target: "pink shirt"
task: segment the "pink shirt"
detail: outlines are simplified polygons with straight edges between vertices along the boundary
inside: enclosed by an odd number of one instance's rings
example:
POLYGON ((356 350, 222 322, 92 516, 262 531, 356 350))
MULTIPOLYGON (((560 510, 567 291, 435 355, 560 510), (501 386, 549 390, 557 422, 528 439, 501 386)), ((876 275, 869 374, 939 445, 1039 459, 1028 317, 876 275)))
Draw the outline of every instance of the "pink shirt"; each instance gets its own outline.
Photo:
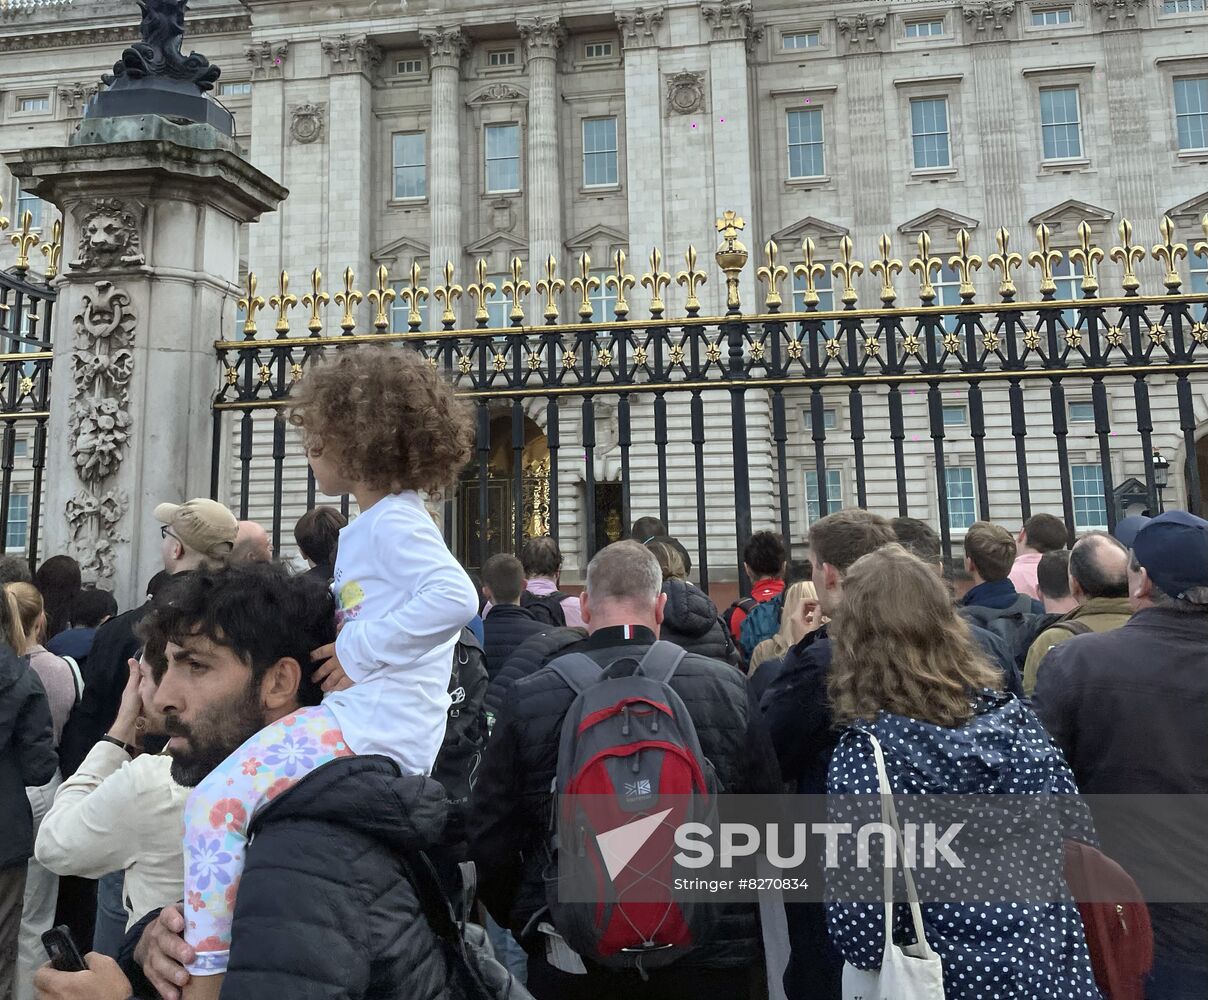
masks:
POLYGON ((1010 580, 1018 593, 1027 595, 1035 599, 1040 600, 1037 575, 1039 562, 1042 556, 1038 553, 1025 553, 1017 556, 1009 576, 1010 580))
MULTIPOLYGON (((569 596, 560 602, 566 619, 567 627, 584 628, 579 599, 574 596, 569 596)), ((557 588, 552 580, 545 578, 534 578, 527 579, 526 589, 535 595, 544 596, 554 593, 557 588)))

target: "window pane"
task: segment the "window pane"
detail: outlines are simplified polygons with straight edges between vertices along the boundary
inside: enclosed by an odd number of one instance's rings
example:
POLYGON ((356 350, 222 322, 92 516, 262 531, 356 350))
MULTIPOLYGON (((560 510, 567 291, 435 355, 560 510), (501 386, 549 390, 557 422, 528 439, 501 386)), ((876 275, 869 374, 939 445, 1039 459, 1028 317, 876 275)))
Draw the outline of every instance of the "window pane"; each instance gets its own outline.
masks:
POLYGON ((939 36, 944 33, 944 24, 942 20, 933 20, 929 21, 913 22, 906 25, 905 32, 906 38, 913 38, 939 36))
POLYGON ((593 319, 603 322, 611 322, 616 320, 615 308, 617 300, 617 293, 615 289, 607 287, 606 280, 612 271, 592 271, 593 276, 599 280, 601 286, 589 293, 589 300, 593 307, 593 319))
POLYGON ((1102 468, 1098 465, 1073 465, 1071 469, 1071 477, 1074 512, 1075 527, 1081 529, 1105 529, 1107 524, 1107 517, 1102 468))
POLYGON ((948 515, 950 530, 965 531, 977 521, 973 469, 965 467, 945 467, 945 480, 948 499, 948 515))
POLYGON ((1174 87, 1176 119, 1179 149, 1197 149, 1208 148, 1208 77, 1200 77, 1174 80, 1174 87))
POLYGON ((819 32, 814 32, 800 32, 785 34, 782 37, 782 47, 785 49, 800 49, 819 46, 820 40, 819 32))
POLYGON ((947 100, 942 99, 915 99, 911 101, 912 130, 915 169, 924 169, 946 167, 950 165, 947 100))
POLYGON ((1043 89, 1040 93, 1040 105, 1045 159, 1061 159, 1079 157, 1081 153, 1078 95, 1076 88, 1043 89))
POLYGON ((487 296, 486 303, 489 316, 488 326, 492 328, 501 328, 509 325, 510 300, 503 290, 503 284, 509 280, 509 276, 505 274, 498 274, 489 277, 488 281, 495 286, 495 291, 487 296))
MULTIPOLYGON (((829 264, 824 264, 825 271, 821 274, 815 277, 814 285, 819 300, 816 311, 834 311, 834 299, 829 264)), ((805 312, 807 308, 805 302, 806 282, 803 276, 794 273, 793 280, 793 307, 795 312, 805 312)), ((834 338, 836 328, 834 320, 828 320, 823 323, 823 328, 828 338, 834 338)))
MULTIPOLYGON (((837 412, 835 408, 824 408, 824 429, 828 431, 836 428, 837 424, 837 412)), ((812 431, 812 410, 807 408, 803 412, 803 424, 806 431, 812 431)))
POLYGON ((787 113, 788 154, 789 158, 789 176, 794 178, 824 175, 824 149, 822 125, 822 113, 820 109, 794 110, 787 113))
POLYGON ((15 493, 10 495, 8 517, 6 529, 6 550, 24 549, 28 535, 28 522, 29 498, 27 494, 19 494, 15 493))
POLYGON ((16 216, 14 222, 19 229, 25 212, 30 212, 32 218, 31 229, 41 229, 43 225, 43 216, 44 202, 36 196, 19 189, 16 201, 16 216))
MULTIPOLYGON (((391 286, 397 295, 390 305, 390 333, 407 333, 410 329, 408 321, 410 309, 408 304, 401 300, 400 294, 407 285, 402 282, 394 282, 391 286)), ((428 326, 429 300, 425 299, 419 306, 420 321, 419 330, 426 330, 428 326)))
POLYGON ((519 126, 514 124, 488 126, 486 130, 486 154, 487 188, 488 192, 519 191, 519 126))
POLYGON ((1094 410, 1093 403, 1089 401, 1070 401, 1068 404, 1068 419, 1072 423, 1094 422, 1094 410))
POLYGON ((1041 11, 1033 11, 1031 17, 1031 25, 1036 26, 1050 26, 1073 23, 1073 11, 1069 6, 1041 11))
POLYGON ((968 419, 967 410, 965 405, 955 404, 953 405, 944 405, 942 409, 943 415, 943 422, 945 427, 962 426, 967 425, 968 419))
POLYGON ((393 151, 394 167, 394 198, 419 198, 426 197, 425 137, 423 133, 395 134, 393 151))
MULTIPOLYGON (((806 470, 805 477, 807 516, 807 522, 811 524, 821 516, 817 470, 806 470)), ((826 495, 828 507, 827 513, 833 513, 842 508, 842 486, 840 469, 826 469, 827 491, 826 495)))
POLYGON ((583 120, 584 162, 584 182, 586 186, 614 185, 618 183, 617 122, 615 118, 583 120))
POLYGON ((1208 293, 1208 263, 1197 263, 1190 268, 1190 277, 1189 288, 1192 293, 1208 293))

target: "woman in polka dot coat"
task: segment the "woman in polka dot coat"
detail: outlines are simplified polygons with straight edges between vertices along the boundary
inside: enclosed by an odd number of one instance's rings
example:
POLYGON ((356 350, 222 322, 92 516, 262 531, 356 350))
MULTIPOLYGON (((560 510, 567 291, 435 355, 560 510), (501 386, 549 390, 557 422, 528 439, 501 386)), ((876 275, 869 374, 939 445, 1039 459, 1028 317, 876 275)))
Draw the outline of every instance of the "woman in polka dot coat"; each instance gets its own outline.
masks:
MULTIPOLYGON (((923 866, 914 868, 927 942, 942 959, 945 1000, 1098 1000, 1081 918, 1061 878, 1062 824, 1054 822, 1053 796, 1077 794, 1070 770, 1031 711, 1012 695, 1001 692, 1001 676, 981 656, 931 568, 893 544, 858 560, 844 577, 844 601, 829 629, 835 651, 828 689, 837 721, 846 726, 829 768, 828 793, 863 797, 862 818, 869 819, 867 810, 879 788, 870 735, 880 742, 894 796, 980 796, 976 799, 931 799, 929 818, 941 817, 946 809, 976 809, 977 819, 952 842, 966 869, 941 873, 923 866), (978 830, 991 832, 979 843, 978 830)), ((875 900, 881 883, 880 837, 874 837, 870 866, 861 870, 841 849, 838 870, 828 875, 827 919, 831 940, 847 962, 861 969, 879 969, 885 949, 883 904, 875 900)), ((915 941, 908 908, 900 903, 895 910, 894 941, 900 945, 915 941)), ((832 800, 831 812, 849 810, 857 808, 850 800, 832 800)), ((899 815, 904 823, 912 805, 899 801, 899 815)))

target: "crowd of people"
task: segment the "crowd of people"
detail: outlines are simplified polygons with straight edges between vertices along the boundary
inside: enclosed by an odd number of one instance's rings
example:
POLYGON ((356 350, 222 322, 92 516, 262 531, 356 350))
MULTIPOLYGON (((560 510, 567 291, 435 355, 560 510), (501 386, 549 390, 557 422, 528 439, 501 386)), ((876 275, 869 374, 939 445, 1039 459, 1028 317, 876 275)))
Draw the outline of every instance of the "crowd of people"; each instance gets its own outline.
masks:
MULTIPOLYGON (((431 367, 404 351, 347 351, 309 371, 290 408, 320 491, 354 498, 357 516, 318 506, 294 527, 305 569, 276 560, 265 530, 210 499, 157 506, 163 564, 141 605, 123 612, 64 555, 48 559, 32 578, 23 560, 0 559, 0 809, 0 1000, 482 997, 843 1000, 885 985, 901 953, 935 971, 930 998, 1208 999, 1208 902, 1151 900, 1152 958, 1122 980, 1130 942, 1109 944, 1065 887, 1051 899, 874 901, 843 894, 819 855, 808 855, 801 873, 829 887, 825 901, 739 900, 631 905, 603 898, 587 918, 556 894, 570 856, 588 851, 558 833, 559 796, 583 790, 635 799, 681 780, 687 793, 859 796, 1196 796, 1208 788, 1208 522, 1180 510, 1072 538, 1061 518, 1036 513, 1015 533, 983 521, 966 530, 962 560, 945 563, 938 534, 924 521, 848 508, 814 521, 800 562, 773 531, 754 532, 742 556, 749 592, 723 610, 693 581, 689 551, 651 516, 591 558, 582 587, 563 589, 561 549, 550 536, 489 558, 474 579, 450 553, 424 499, 446 495, 469 456, 473 426, 466 406, 431 367), (84 972, 47 966, 40 935, 63 923, 87 957, 84 972)), ((1140 884, 1201 853, 1202 829, 1161 820, 1094 830, 1093 817, 1071 834, 1140 884)), ((1055 833, 1027 811, 1007 841, 989 846, 998 866, 1036 867, 1055 833)), ((1206 892, 1202 870, 1164 872, 1206 892)), ((895 874, 908 895, 926 875, 895 874)))

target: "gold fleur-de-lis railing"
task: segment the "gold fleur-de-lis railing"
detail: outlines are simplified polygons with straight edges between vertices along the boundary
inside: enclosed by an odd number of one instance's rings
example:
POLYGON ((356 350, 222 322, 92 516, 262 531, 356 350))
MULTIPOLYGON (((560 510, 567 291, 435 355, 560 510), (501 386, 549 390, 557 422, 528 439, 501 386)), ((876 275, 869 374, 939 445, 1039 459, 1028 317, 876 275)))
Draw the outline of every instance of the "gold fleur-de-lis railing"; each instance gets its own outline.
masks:
POLYGON ((408 310, 408 327, 411 332, 418 331, 423 321, 420 306, 429 299, 429 289, 421 284, 422 276, 422 270, 418 261, 413 261, 408 276, 408 282, 397 292, 398 300, 406 305, 408 310))
POLYGON ((40 236, 33 229, 33 219, 32 212, 28 210, 23 213, 20 222, 20 228, 9 237, 10 242, 17 250, 17 256, 14 266, 17 271, 24 272, 30 269, 30 254, 40 241, 40 236))
POLYGON ((265 299, 257 293, 258 279, 254 272, 249 271, 246 281, 246 286, 244 294, 237 302, 238 308, 244 312, 245 316, 243 327, 243 333, 246 339, 254 338, 258 332, 255 314, 265 307, 265 299))
POLYGON ((689 245, 685 255, 686 269, 679 272, 676 277, 677 284, 687 288, 687 297, 685 301, 685 311, 688 317, 694 317, 699 314, 701 304, 697 295, 697 290, 699 286, 707 281, 707 274, 696 266, 698 262, 696 247, 689 245))
POLYGON ((1097 267, 1104 257, 1104 251, 1093 243, 1093 232, 1088 222, 1084 221, 1078 227, 1080 245, 1069 252, 1071 262, 1081 266, 1083 270, 1081 289, 1088 296, 1094 295, 1099 290, 1097 267))
POLYGON ((937 294, 932 279, 932 274, 942 271, 942 259, 931 255, 931 238, 928 232, 924 231, 918 235, 917 242, 918 254, 909 261, 909 269, 919 277, 919 298, 926 306, 935 300, 937 294))
POLYGON ((58 276, 63 248, 62 241, 63 228, 61 220, 55 220, 52 226, 50 241, 42 245, 41 252, 47 259, 47 265, 44 277, 48 281, 58 276))
POLYGON ((1118 229, 1120 244, 1112 248, 1109 255, 1111 260, 1122 265, 1123 273, 1121 285, 1126 293, 1135 293, 1140 287, 1140 282, 1135 272, 1135 265, 1145 259, 1145 248, 1132 243, 1133 227, 1128 218, 1123 218, 1119 224, 1118 229))
POLYGON ((441 324, 446 329, 452 329, 457 319, 455 307, 456 301, 461 298, 463 291, 462 287, 454 281, 455 273, 454 263, 447 261, 443 269, 443 283, 432 290, 433 297, 442 304, 442 311, 441 324))
POLYGON ((592 291, 599 290, 601 286, 601 280, 591 274, 591 260, 589 255, 585 252, 580 254, 578 259, 579 275, 571 280, 571 289, 580 296, 578 311, 579 318, 585 322, 593 319, 594 309, 590 296, 592 291))
POLYGON ((553 255, 549 255, 545 262, 545 277, 537 281, 536 286, 537 293, 546 297, 543 316, 547 324, 553 324, 557 322, 559 314, 557 298, 565 289, 565 281, 557 276, 557 262, 553 255))
POLYGON ((476 274, 477 280, 466 287, 466 294, 475 304, 474 322, 479 326, 485 326, 490 320, 488 305, 490 298, 496 294, 498 290, 495 284, 488 280, 488 263, 480 258, 476 263, 476 274))
POLYGON ((629 314, 629 305, 626 295, 626 290, 634 288, 637 279, 625 270, 627 257, 623 250, 616 250, 613 259, 614 271, 605 277, 605 288, 614 291, 616 295, 616 301, 614 307, 614 312, 618 320, 623 321, 629 314))
POLYGON ((842 278, 844 287, 841 300, 845 306, 854 306, 858 300, 858 295, 854 285, 854 278, 863 273, 864 267, 863 263, 853 257, 854 244, 850 236, 846 234, 841 240, 839 245, 841 260, 832 264, 832 274, 842 278))
POLYGON ((962 302, 971 303, 977 293, 973 281, 973 274, 982 267, 983 261, 981 257, 970 252, 971 237, 967 230, 963 228, 958 231, 956 240, 958 252, 949 258, 949 267, 956 271, 960 282, 958 292, 962 302))
POLYGON ((323 331, 323 321, 322 312, 330 301, 330 296, 322 287, 322 273, 320 269, 314 268, 310 275, 311 290, 301 298, 302 305, 309 311, 308 330, 312 336, 318 336, 323 331))
POLYGON ((268 299, 268 307, 277 311, 277 318, 274 328, 275 333, 280 337, 288 336, 290 330, 289 313, 298 303, 298 297, 294 294, 289 292, 289 276, 287 271, 281 270, 279 277, 279 290, 268 299))
POLYGON ((882 234, 878 244, 881 255, 879 259, 872 261, 869 266, 870 273, 881 276, 882 285, 879 298, 884 305, 889 306, 895 302, 897 294, 893 281, 894 275, 902 273, 903 265, 901 260, 892 257, 892 243, 888 234, 882 234))
POLYGON ((342 276, 343 284, 343 290, 336 293, 333 299, 334 303, 343 310, 341 325, 342 332, 346 335, 351 335, 356 328, 356 320, 354 310, 363 300, 363 294, 355 288, 355 275, 353 269, 350 267, 345 269, 342 276))
MULTIPOLYGON (((391 286, 388 268, 384 265, 380 265, 376 272, 376 286, 367 293, 366 298, 374 312, 373 324, 376 332, 381 333, 387 332, 390 327, 389 309, 397 294, 391 286)), ((413 268, 418 268, 418 264, 413 264, 413 268)))
POLYGON ((671 275, 662 270, 662 253, 656 246, 652 251, 649 259, 650 271, 643 274, 640 280, 643 287, 649 290, 651 295, 649 309, 652 317, 656 319, 661 318, 665 310, 665 304, 661 294, 671 283, 671 275))
POLYGON ((1060 264, 1063 258, 1063 253, 1051 247, 1051 232, 1048 226, 1042 223, 1036 229, 1037 249, 1028 254, 1029 265, 1039 268, 1041 277, 1039 288, 1042 297, 1051 297, 1056 291, 1054 276, 1054 268, 1060 264))
POLYGON ((765 297, 765 308, 770 312, 777 312, 783 304, 780 287, 788 277, 789 272, 787 267, 778 262, 779 248, 774 240, 769 240, 764 245, 765 263, 756 270, 757 278, 767 286, 767 291, 765 297))
POLYGON ((1016 287, 1011 275, 1013 269, 1018 269, 1022 266, 1023 258, 1019 253, 1010 250, 1010 234, 1008 230, 1000 227, 995 234, 998 251, 990 255, 987 260, 989 267, 1000 272, 1000 279, 998 291, 1000 297, 1008 301, 1014 297, 1017 291, 1016 287))
POLYGON ((817 279, 825 275, 826 269, 824 265, 815 261, 814 257, 816 249, 813 239, 808 237, 803 240, 802 247, 804 263, 793 266, 794 277, 803 278, 805 283, 803 298, 804 305, 808 308, 818 306, 820 299, 816 285, 817 279))
POLYGON ((1164 241, 1152 247, 1152 257, 1165 265, 1164 285, 1171 292, 1177 291, 1181 285, 1181 279, 1176 262, 1187 257, 1187 245, 1174 240, 1175 227, 1172 219, 1168 216, 1164 216, 1160 224, 1159 229, 1164 241))
POLYGON ((509 321, 514 325, 522 325, 524 320, 524 314, 522 299, 530 294, 532 287, 530 282, 522 277, 523 271, 523 263, 518 256, 512 258, 510 269, 510 278, 502 286, 503 293, 511 298, 511 306, 509 314, 509 321))

